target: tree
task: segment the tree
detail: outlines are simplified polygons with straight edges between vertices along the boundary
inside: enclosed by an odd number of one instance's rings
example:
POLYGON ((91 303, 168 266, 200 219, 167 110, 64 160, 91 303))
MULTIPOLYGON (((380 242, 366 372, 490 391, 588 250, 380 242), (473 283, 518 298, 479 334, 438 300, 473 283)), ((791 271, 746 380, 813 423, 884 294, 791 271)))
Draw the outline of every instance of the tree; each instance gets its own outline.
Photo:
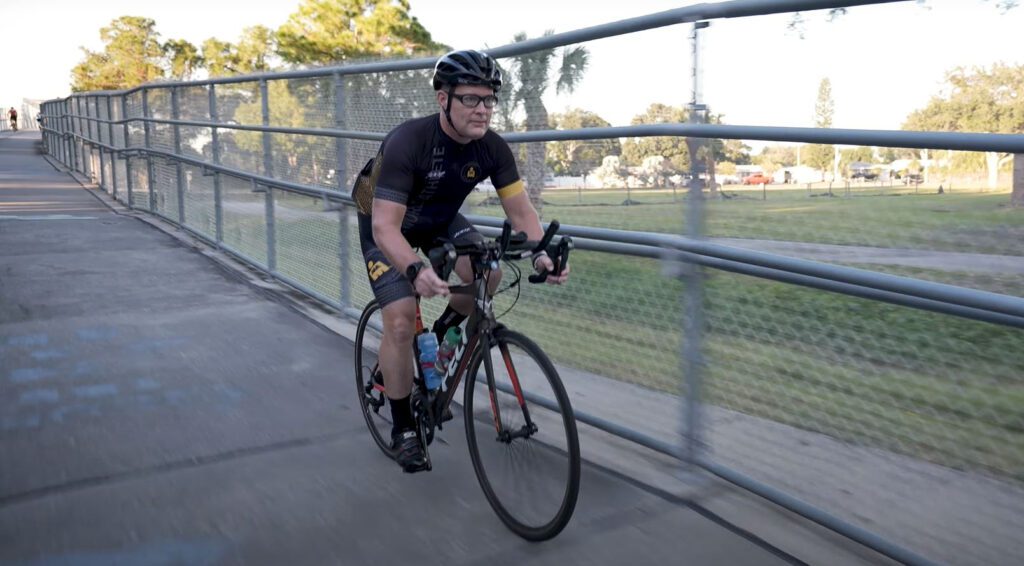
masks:
MULTIPOLYGON (((831 82, 827 77, 820 80, 814 115, 814 125, 818 128, 830 128, 832 124, 834 105, 831 92, 831 82)), ((835 148, 831 145, 813 144, 808 146, 805 161, 812 167, 825 171, 831 169, 834 161, 835 148)))
POLYGON ((163 45, 166 61, 166 66, 169 77, 178 80, 190 80, 197 69, 202 66, 203 60, 198 49, 192 44, 185 40, 170 40, 163 45))
MULTIPOLYGON (((507 74, 510 79, 502 90, 509 93, 511 104, 521 108, 526 112, 525 127, 527 131, 544 130, 551 127, 547 110, 542 98, 550 84, 550 78, 555 78, 556 92, 573 92, 582 79, 588 64, 589 53, 584 46, 563 47, 557 54, 558 65, 555 74, 551 75, 551 68, 556 58, 556 51, 552 49, 536 51, 512 58, 507 74)), ((526 145, 526 187, 531 201, 539 211, 542 206, 541 193, 543 188, 544 170, 546 158, 546 144, 536 143, 526 145)), ((521 32, 514 36, 514 43, 527 40, 526 34, 521 32)), ((547 30, 544 35, 552 35, 554 30, 547 30)), ((504 111, 511 112, 512 108, 504 111)))
MULTIPOLYGON (((627 139, 622 145, 622 158, 626 165, 639 166, 646 157, 658 155, 663 156, 667 162, 666 167, 677 173, 682 173, 688 171, 690 167, 690 161, 688 149, 683 139, 678 137, 644 137, 627 139)), ((687 112, 683 107, 666 105, 659 103, 652 103, 644 113, 636 116, 631 121, 631 125, 673 123, 684 123, 687 119, 687 112)))
POLYGON ((134 87, 162 77, 165 73, 162 65, 164 51, 159 41, 159 35, 155 30, 155 21, 149 18, 122 16, 100 30, 100 37, 104 44, 103 52, 95 52, 83 49, 86 58, 72 69, 72 91, 116 90, 134 87))
POLYGON ((761 166, 767 172, 772 173, 784 167, 791 167, 797 165, 797 146, 765 146, 759 155, 753 159, 753 163, 761 166))
POLYGON ((201 56, 208 73, 210 77, 215 77, 231 75, 237 73, 237 51, 235 46, 229 42, 224 41, 213 38, 209 38, 201 45, 201 56))
MULTIPOLYGON (((933 97, 925 108, 914 111, 903 125, 903 129, 920 130, 1000 133, 1024 133, 1024 65, 1011 66, 999 63, 990 68, 956 68, 947 74, 947 88, 938 95, 933 97)), ((987 151, 985 157, 989 187, 994 189, 997 184, 999 170, 1010 162, 1013 155, 987 151)), ((1011 198, 1012 202, 1024 204, 1024 188, 1015 184, 1011 198)))
POLYGON ((276 36, 272 30, 263 26, 252 26, 244 29, 237 45, 211 37, 202 44, 202 59, 210 77, 265 72, 274 69, 277 49, 276 36))
POLYGON ((849 167, 853 162, 874 163, 875 161, 873 148, 865 146, 845 149, 840 151, 840 158, 839 167, 846 177, 850 175, 849 167))
POLYGON ((276 67, 275 62, 278 46, 275 32, 264 26, 257 25, 245 28, 239 40, 236 51, 237 72, 243 74, 270 71, 276 67))
POLYGON ((410 6, 408 0, 303 0, 299 7, 277 31, 278 51, 286 62, 300 64, 321 64, 342 62, 353 58, 384 55, 406 57, 420 53, 435 53, 446 47, 433 41, 429 32, 409 12, 410 6))
MULTIPOLYGON (((582 176, 585 185, 587 175, 600 164, 605 156, 622 154, 619 139, 604 139, 602 140, 573 140, 549 143, 547 158, 547 164, 557 174, 582 176)), ((594 113, 574 107, 561 114, 553 114, 551 118, 555 128, 564 130, 597 127, 609 127, 610 123, 594 113)))

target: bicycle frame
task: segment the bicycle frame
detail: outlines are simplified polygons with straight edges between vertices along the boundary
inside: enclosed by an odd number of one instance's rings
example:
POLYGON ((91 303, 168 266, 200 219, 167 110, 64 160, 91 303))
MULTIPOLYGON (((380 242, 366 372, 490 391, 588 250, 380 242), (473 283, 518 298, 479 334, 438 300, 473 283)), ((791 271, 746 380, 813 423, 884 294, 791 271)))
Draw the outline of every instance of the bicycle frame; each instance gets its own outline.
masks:
MULTIPOLYGON (((443 378, 444 388, 442 395, 431 399, 433 418, 432 426, 442 429, 442 423, 452 418, 450 407, 459 386, 468 369, 469 364, 478 348, 485 352, 490 352, 493 333, 498 326, 493 311, 493 298, 489 296, 483 268, 474 265, 474 279, 472 283, 449 288, 452 294, 474 295, 475 307, 466 324, 466 332, 463 333, 443 378)), ((533 425, 526 407, 517 375, 513 367, 509 353, 503 349, 502 354, 512 382, 518 402, 523 411, 528 427, 532 429, 533 425)), ((501 430, 499 409, 494 398, 493 368, 490 356, 485 354, 484 361, 496 430, 500 436, 505 432, 501 430)), ((418 332, 423 327, 419 304, 417 300, 416 324, 418 332)), ((417 369, 422 383, 422 370, 417 364, 417 369)), ((420 353, 416 350, 417 358, 420 353)))

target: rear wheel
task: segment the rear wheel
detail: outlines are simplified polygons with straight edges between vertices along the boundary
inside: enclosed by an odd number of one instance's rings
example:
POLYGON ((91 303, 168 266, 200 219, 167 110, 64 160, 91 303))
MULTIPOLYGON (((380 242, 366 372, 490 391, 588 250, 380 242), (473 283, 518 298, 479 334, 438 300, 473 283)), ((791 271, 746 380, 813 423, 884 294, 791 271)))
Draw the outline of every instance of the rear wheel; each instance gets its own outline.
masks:
POLYGON ((378 383, 372 375, 377 368, 377 359, 383 328, 383 320, 379 303, 375 300, 367 304, 358 322, 355 339, 355 378, 358 398, 360 407, 374 441, 387 456, 394 459, 395 453, 391 447, 390 436, 391 426, 390 411, 382 382, 378 383))
POLYGON ((504 523, 514 532, 526 539, 538 541, 553 538, 568 524, 578 497, 580 474, 580 455, 574 416, 566 393, 553 364, 536 344, 521 334, 500 327, 494 334, 494 341, 488 353, 481 347, 475 352, 465 381, 464 414, 469 449, 474 469, 487 500, 504 523))

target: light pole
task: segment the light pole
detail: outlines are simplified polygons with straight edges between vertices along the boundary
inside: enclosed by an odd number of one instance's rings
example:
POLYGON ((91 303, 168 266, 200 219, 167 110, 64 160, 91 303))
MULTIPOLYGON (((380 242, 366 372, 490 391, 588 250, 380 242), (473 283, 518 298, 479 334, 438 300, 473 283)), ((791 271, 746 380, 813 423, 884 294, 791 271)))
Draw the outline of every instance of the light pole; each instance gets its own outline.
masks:
MULTIPOLYGON (((680 265, 685 287, 683 295, 683 338, 681 367, 683 374, 681 386, 684 401, 682 429, 683 445, 681 455, 686 467, 690 468, 698 462, 703 446, 701 411, 704 360, 702 352, 704 308, 703 268, 698 264, 690 262, 680 265)), ((694 240, 703 238, 704 202, 702 174, 705 168, 698 154, 705 141, 701 138, 688 137, 686 141, 690 159, 690 180, 686 222, 686 236, 694 240)), ((701 30, 711 25, 703 21, 694 23, 691 35, 692 55, 692 92, 687 122, 697 124, 706 122, 707 108, 702 102, 702 88, 699 64, 699 35, 701 30)))

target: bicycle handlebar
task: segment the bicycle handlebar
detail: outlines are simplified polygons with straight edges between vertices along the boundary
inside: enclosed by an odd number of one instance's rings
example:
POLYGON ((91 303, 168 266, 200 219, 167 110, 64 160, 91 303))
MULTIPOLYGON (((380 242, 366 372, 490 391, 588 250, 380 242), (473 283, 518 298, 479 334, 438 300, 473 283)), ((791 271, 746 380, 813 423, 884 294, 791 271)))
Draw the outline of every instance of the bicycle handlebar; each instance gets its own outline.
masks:
MULTIPOLYGON (((491 262, 490 269, 496 269, 498 260, 522 260, 545 251, 554 263, 553 273, 561 273, 568 261, 569 250, 573 248, 572 239, 564 235, 556 245, 550 245, 560 225, 557 220, 552 220, 540 241, 530 241, 524 232, 513 233, 511 224, 505 219, 502 228, 502 232, 496 239, 476 242, 458 243, 447 242, 442 246, 430 251, 429 258, 431 265, 440 277, 446 281, 454 268, 457 257, 465 255, 480 261, 491 262)), ((533 283, 542 283, 553 272, 546 270, 529 276, 528 280, 533 283)))

